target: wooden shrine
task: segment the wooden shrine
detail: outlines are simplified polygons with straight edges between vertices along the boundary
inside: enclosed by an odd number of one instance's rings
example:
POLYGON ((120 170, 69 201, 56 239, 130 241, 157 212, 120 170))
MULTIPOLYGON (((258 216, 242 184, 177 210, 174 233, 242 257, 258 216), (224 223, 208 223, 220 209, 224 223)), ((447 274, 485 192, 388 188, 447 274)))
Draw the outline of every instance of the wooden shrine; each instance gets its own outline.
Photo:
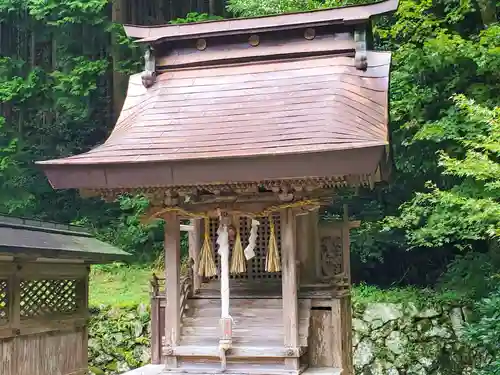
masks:
POLYGON ((113 199, 124 193, 142 193, 151 200, 148 218, 165 218, 165 277, 153 280, 152 311, 152 364, 138 374, 211 374, 220 372, 257 375, 315 373, 352 375, 349 249, 349 230, 356 225, 346 217, 336 224, 318 221, 318 209, 330 203, 339 187, 370 186, 387 178, 389 172, 388 95, 390 53, 372 51, 371 16, 395 11, 398 0, 389 0, 367 5, 267 17, 160 26, 124 26, 127 35, 146 45, 144 72, 131 76, 123 110, 107 141, 84 154, 39 163, 55 188, 78 188, 84 194, 113 199), (191 274, 180 278, 180 232, 182 220, 189 220, 191 274))
POLYGON ((129 254, 93 238, 79 227, 0 216, 0 375, 86 375, 88 371, 87 347, 88 293, 88 283, 89 265, 93 263, 103 263, 122 259, 129 254))

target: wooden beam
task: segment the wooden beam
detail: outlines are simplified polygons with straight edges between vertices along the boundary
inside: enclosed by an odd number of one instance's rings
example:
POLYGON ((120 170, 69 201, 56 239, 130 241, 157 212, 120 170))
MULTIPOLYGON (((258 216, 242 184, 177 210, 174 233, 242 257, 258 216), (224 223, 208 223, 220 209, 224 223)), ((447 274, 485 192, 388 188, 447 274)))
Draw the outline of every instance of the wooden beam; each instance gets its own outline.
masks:
MULTIPOLYGON (((282 258, 282 283, 283 305, 284 339, 284 347, 294 349, 299 346, 298 317, 297 269, 296 258, 296 217, 292 208, 281 209, 281 232, 282 242, 281 246, 282 258)), ((287 358, 284 365, 291 370, 297 370, 300 365, 299 360, 294 358, 287 358)))
MULTIPOLYGON (((165 254, 165 288, 167 303, 165 314, 165 346, 173 348, 178 345, 180 333, 180 226, 178 214, 174 212, 170 212, 165 215, 165 244, 164 248, 165 254)), ((177 358, 174 356, 166 356, 166 368, 177 368, 177 358)))

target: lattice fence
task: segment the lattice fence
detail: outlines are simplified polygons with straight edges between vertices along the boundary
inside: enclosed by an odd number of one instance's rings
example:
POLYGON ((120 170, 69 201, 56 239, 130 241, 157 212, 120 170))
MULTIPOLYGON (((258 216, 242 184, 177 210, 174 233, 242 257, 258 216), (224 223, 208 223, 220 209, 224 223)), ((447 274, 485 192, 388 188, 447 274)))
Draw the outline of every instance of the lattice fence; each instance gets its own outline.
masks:
MULTIPOLYGON (((257 242, 255 250, 255 257, 247 262, 247 272, 244 274, 230 276, 231 279, 281 279, 281 272, 275 273, 270 273, 265 271, 265 263, 269 239, 270 227, 268 217, 261 217, 257 219, 260 223, 258 233, 257 242)), ((216 243, 217 235, 217 231, 219 224, 219 220, 214 218, 210 220, 210 235, 215 253, 215 261, 219 272, 219 257, 217 253, 218 247, 216 243)), ((243 248, 248 245, 248 239, 250 234, 251 220, 247 218, 240 218, 240 232, 243 248)), ((279 253, 281 258, 281 239, 280 218, 279 214, 273 216, 279 253)), ((231 243, 231 257, 232 253, 233 243, 231 243)), ((216 276, 212 279, 217 279, 220 277, 216 276)))
POLYGON ((41 280, 21 280, 20 310, 21 314, 21 319, 35 318, 50 315, 72 314, 78 309, 78 300, 77 291, 80 280, 68 279, 55 280, 47 279, 41 280))
POLYGON ((5 279, 0 279, 0 325, 7 323, 9 317, 8 314, 9 307, 8 302, 8 281, 5 279))

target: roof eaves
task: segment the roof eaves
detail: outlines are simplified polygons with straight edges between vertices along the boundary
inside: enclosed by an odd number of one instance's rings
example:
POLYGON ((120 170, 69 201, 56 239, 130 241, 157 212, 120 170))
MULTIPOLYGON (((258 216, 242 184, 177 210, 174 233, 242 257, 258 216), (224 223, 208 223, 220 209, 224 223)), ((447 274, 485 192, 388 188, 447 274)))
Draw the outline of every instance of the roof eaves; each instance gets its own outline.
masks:
POLYGON ((128 260, 131 254, 122 251, 110 253, 100 252, 84 252, 61 249, 53 248, 46 248, 36 249, 24 246, 6 246, 0 244, 0 255, 5 256, 11 256, 17 259, 30 258, 58 259, 59 261, 64 260, 69 260, 80 259, 88 263, 104 263, 128 260))

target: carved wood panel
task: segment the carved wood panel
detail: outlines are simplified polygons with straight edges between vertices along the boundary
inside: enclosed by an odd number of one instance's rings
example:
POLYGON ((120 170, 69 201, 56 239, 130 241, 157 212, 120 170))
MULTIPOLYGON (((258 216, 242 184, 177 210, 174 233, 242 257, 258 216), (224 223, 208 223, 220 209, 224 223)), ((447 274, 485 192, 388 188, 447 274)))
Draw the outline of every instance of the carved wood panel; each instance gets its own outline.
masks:
POLYGON ((341 227, 333 225, 330 223, 323 223, 320 225, 319 238, 319 267, 318 271, 321 273, 317 276, 327 279, 334 278, 344 273, 344 252, 349 250, 343 248, 343 240, 341 227))
MULTIPOLYGON (((230 275, 230 279, 244 279, 248 280, 263 279, 281 279, 281 272, 271 273, 265 271, 265 264, 269 238, 270 230, 269 221, 267 217, 260 217, 256 219, 260 222, 255 252, 255 257, 247 262, 247 273, 236 275, 230 275)), ((219 264, 220 258, 217 253, 218 247, 216 242, 217 238, 217 231, 219 224, 218 219, 212 218, 210 221, 210 236, 215 253, 215 260, 217 268, 219 274, 220 270, 219 264)), ((248 239, 250 235, 250 228, 251 220, 247 218, 240 218, 240 233, 243 249, 248 245, 248 239)), ((281 239, 280 218, 279 214, 273 216, 279 253, 281 258, 281 239)), ((234 243, 230 242, 230 255, 231 257, 234 243)), ((218 275, 211 279, 220 279, 218 275)))
POLYGON ((342 237, 339 235, 329 235, 321 238, 320 242, 320 246, 321 266, 322 276, 327 277, 333 277, 342 273, 343 271, 343 254, 342 237))

